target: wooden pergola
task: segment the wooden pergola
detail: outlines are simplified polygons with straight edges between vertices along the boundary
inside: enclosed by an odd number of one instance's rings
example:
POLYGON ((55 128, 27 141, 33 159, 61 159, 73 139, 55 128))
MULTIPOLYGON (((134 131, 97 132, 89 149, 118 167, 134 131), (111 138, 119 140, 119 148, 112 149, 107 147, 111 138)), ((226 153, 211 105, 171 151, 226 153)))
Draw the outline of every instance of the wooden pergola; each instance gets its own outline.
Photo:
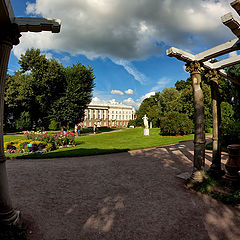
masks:
POLYGON ((33 32, 50 31, 54 33, 60 32, 61 21, 58 19, 32 18, 19 18, 15 17, 12 8, 10 0, 0 0, 0 97, 1 95, 0 104, 0 224, 16 224, 19 220, 19 212, 13 209, 8 189, 8 182, 6 168, 6 160, 4 152, 3 141, 3 133, 4 99, 4 89, 7 70, 9 58, 10 53, 13 46, 19 44, 19 39, 21 36, 21 32, 33 32))
MULTIPOLYGON (((229 77, 224 70, 224 68, 235 65, 240 63, 240 55, 234 56, 211 64, 211 59, 227 54, 240 49, 240 22, 236 16, 230 12, 221 17, 222 23, 228 27, 237 38, 195 55, 173 47, 167 50, 167 55, 170 57, 174 57, 182 61, 186 62, 186 70, 191 74, 194 100, 194 111, 195 109, 194 120, 195 131, 194 140, 194 160, 193 173, 189 180, 190 184, 196 181, 202 181, 204 172, 205 158, 205 127, 204 104, 203 92, 201 88, 201 74, 204 69, 209 71, 206 76, 211 80, 212 103, 213 121, 213 152, 212 163, 210 169, 210 171, 216 175, 222 175, 221 164, 221 131, 220 127, 221 123, 221 115, 219 95, 218 76, 221 76, 228 79, 234 83, 240 85, 240 81, 229 77)), ((236 0, 231 3, 231 5, 240 16, 240 0, 236 0)))

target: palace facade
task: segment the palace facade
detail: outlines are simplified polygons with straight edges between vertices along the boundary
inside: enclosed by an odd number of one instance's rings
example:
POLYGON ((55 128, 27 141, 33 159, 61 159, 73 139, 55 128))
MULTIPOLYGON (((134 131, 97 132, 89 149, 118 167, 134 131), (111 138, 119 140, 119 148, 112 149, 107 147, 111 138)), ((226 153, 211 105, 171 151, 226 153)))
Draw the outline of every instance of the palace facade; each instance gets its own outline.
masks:
POLYGON ((129 120, 133 120, 134 118, 134 109, 133 107, 121 104, 108 104, 104 105, 100 104, 90 104, 85 111, 84 121, 82 123, 84 128, 87 127, 93 127, 95 123, 98 127, 127 127, 129 120))

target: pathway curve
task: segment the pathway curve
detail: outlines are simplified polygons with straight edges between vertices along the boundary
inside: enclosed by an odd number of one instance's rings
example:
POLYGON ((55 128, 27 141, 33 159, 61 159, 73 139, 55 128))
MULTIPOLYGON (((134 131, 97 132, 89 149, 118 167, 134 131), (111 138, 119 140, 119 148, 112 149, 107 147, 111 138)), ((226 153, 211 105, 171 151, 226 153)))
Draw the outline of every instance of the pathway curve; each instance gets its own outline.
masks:
MULTIPOLYGON (((23 219, 27 222, 31 231, 28 235, 30 240, 146 240, 224 240, 240 240, 240 208, 224 205, 206 196, 188 191, 183 187, 183 180, 175 176, 184 172, 192 173, 193 147, 192 141, 188 141, 177 144, 144 150, 138 150, 122 153, 95 156, 58 159, 12 160, 7 161, 10 190, 14 206, 22 212, 23 219)), ((208 165, 211 158, 211 152, 207 151, 206 158, 208 165)))

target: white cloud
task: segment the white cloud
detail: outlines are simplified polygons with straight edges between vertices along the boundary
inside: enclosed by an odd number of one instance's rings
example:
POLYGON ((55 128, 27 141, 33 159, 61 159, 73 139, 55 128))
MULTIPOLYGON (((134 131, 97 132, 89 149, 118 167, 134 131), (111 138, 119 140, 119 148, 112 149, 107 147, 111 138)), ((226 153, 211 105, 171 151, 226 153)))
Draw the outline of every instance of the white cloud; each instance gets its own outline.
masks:
POLYGON ((155 92, 150 92, 144 95, 140 98, 135 101, 133 100, 135 99, 130 98, 123 100, 123 102, 124 104, 132 106, 136 109, 138 109, 140 106, 143 100, 150 97, 150 96, 155 95, 155 92))
POLYGON ((118 90, 113 90, 112 89, 111 94, 121 95, 125 95, 124 94, 122 91, 118 90))
POLYGON ((124 67, 124 68, 128 73, 134 77, 134 79, 142 84, 146 83, 147 79, 147 77, 136 69, 131 62, 121 59, 112 59, 114 58, 110 59, 116 64, 124 67))
POLYGON ((129 89, 124 92, 128 95, 133 95, 133 90, 131 89, 129 89))
MULTIPOLYGON (((150 97, 150 96, 155 95, 155 92, 149 92, 140 98, 135 101, 133 98, 130 98, 124 99, 122 103, 133 107, 136 109, 138 109, 140 106, 143 100, 150 97)), ((94 97, 91 102, 91 104, 113 104, 115 105, 122 104, 118 102, 117 103, 116 99, 103 100, 101 99, 105 97, 104 96, 102 97, 94 97)))
POLYGON ((36 0, 36 3, 27 3, 26 13, 30 15, 41 15, 44 17, 54 17, 63 20, 60 34, 42 33, 22 33, 21 44, 14 48, 14 54, 19 57, 28 48, 35 47, 45 51, 49 49, 67 52, 73 55, 83 54, 90 58, 101 57, 118 58, 127 60, 138 59, 143 59, 153 55, 157 56, 163 53, 166 45, 173 45, 177 47, 193 49, 194 44, 205 44, 207 48, 222 43, 233 38, 233 34, 221 22, 220 17, 230 11, 229 1, 223 0, 180 0, 176 1, 168 0, 161 1, 153 0, 116 0, 112 1, 108 0, 40 0, 36 0))
POLYGON ((43 55, 45 55, 47 59, 52 59, 53 58, 53 54, 48 52, 47 53, 43 53, 43 55))
POLYGON ((146 94, 139 99, 136 100, 136 101, 141 103, 144 99, 148 98, 153 95, 155 95, 155 92, 153 91, 151 92, 150 92, 146 94))
POLYGON ((237 52, 238 51, 234 51, 230 53, 229 52, 229 57, 233 57, 238 55, 237 52))
POLYGON ((65 62, 66 62, 70 61, 70 57, 68 56, 64 56, 61 60, 65 62))
POLYGON ((115 99, 105 100, 103 100, 97 97, 94 97, 91 102, 90 104, 119 104, 115 99))
POLYGON ((186 70, 186 66, 185 63, 182 67, 184 71, 184 72, 188 73, 186 70))
POLYGON ((110 100, 109 101, 110 104, 118 105, 120 103, 118 102, 114 99, 112 99, 110 100))
POLYGON ((137 102, 135 102, 132 98, 128 98, 128 99, 123 100, 123 103, 127 105, 131 106, 137 109, 140 107, 141 103, 137 102))
POLYGON ((170 81, 170 79, 166 77, 161 77, 163 78, 160 78, 156 85, 150 90, 155 92, 156 91, 160 91, 165 87, 167 86, 170 81))

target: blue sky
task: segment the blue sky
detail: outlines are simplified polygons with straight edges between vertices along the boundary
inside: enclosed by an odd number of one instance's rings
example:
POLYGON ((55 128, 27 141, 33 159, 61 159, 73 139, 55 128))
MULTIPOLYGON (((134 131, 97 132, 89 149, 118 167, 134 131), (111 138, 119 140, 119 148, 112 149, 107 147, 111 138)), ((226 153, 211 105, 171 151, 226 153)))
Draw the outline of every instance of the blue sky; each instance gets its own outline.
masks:
POLYGON ((231 31, 222 24, 220 17, 230 11, 235 12, 230 7, 230 1, 226 0, 144 0, 44 0, 29 1, 20 0, 11 0, 13 9, 16 17, 41 17, 58 18, 62 20, 61 33, 55 34, 46 32, 38 33, 23 33, 18 46, 14 47, 10 58, 9 69, 10 74, 19 69, 17 62, 19 57, 29 48, 34 47, 39 48, 49 58, 53 57, 57 59, 65 66, 69 66, 78 62, 92 67, 96 76, 93 96, 96 103, 115 102, 131 105, 137 108, 144 98, 167 87, 173 86, 177 80, 185 79, 190 75, 184 71, 184 63, 173 58, 167 57, 165 52, 169 47, 174 46, 193 53, 197 53, 235 38, 231 31))

